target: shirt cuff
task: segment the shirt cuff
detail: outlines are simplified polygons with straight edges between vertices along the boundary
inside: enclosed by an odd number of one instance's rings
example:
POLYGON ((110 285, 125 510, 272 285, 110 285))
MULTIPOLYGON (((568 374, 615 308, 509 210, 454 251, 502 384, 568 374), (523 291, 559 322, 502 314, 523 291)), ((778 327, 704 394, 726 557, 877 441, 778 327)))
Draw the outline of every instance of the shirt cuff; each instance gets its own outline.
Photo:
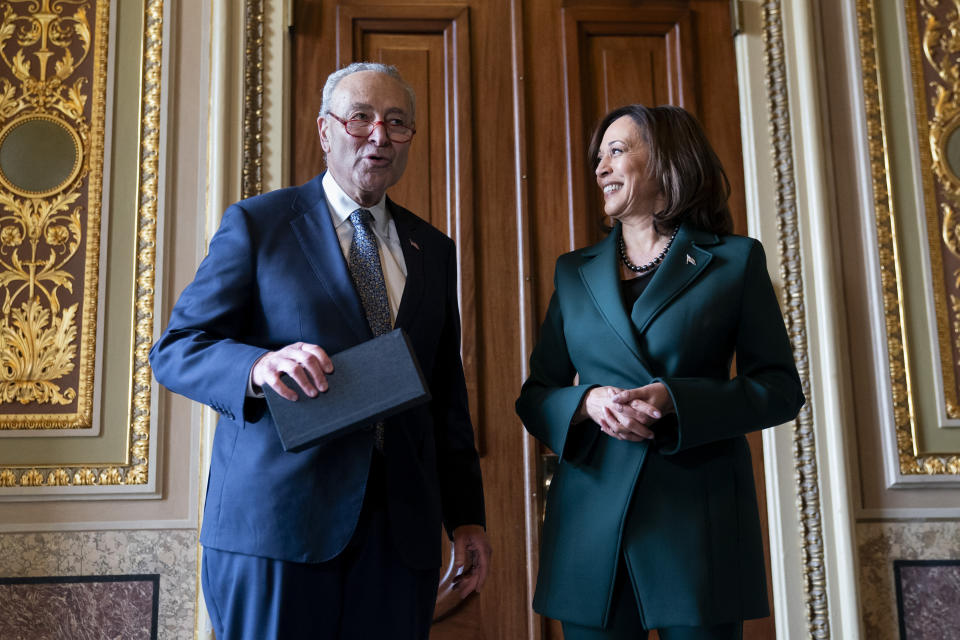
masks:
POLYGON ((245 394, 246 397, 255 398, 264 398, 264 394, 261 388, 254 385, 252 379, 253 369, 256 365, 267 353, 263 353, 254 363, 251 367, 248 375, 247 388, 245 394))

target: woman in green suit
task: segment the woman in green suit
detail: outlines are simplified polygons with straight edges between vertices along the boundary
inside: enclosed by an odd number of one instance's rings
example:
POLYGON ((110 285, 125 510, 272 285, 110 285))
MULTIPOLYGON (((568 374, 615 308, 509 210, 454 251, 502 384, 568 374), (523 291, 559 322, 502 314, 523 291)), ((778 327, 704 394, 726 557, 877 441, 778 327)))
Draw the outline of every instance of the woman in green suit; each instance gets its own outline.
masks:
POLYGON ((646 638, 648 629, 658 629, 662 640, 740 639, 743 619, 769 616, 759 518, 746 433, 794 419, 805 400, 760 242, 733 234, 728 206, 729 184, 720 162, 695 119, 679 107, 630 105, 607 114, 594 134, 590 150, 606 213, 616 222, 604 241, 559 257, 556 265, 555 288, 516 408, 527 429, 561 457, 547 500, 534 609, 563 623, 565 640, 646 638), (736 355, 736 376, 729 375, 736 355))

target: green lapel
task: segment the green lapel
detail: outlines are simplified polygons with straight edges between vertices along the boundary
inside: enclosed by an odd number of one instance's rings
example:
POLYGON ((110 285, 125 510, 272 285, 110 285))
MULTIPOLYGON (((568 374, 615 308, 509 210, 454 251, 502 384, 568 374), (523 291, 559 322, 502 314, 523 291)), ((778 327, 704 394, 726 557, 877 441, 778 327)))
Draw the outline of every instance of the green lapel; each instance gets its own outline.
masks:
POLYGON ((700 247, 716 244, 719 240, 716 235, 710 232, 698 230, 686 224, 682 224, 670 249, 646 289, 635 303, 631 316, 634 325, 641 334, 654 317, 704 270, 713 257, 711 253, 700 247))
POLYGON ((633 326, 624 308, 620 287, 618 240, 622 230, 618 223, 605 239, 584 252, 584 257, 591 258, 579 267, 580 275, 586 289, 602 316, 628 349, 635 357, 644 373, 649 375, 644 358, 637 344, 633 326))

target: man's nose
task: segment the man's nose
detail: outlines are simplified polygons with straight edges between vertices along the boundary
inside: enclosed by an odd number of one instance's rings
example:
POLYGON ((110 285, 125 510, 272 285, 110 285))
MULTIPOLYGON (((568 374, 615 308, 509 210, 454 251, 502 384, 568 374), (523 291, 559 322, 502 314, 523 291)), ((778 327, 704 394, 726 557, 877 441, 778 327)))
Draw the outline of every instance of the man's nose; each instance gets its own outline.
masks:
POLYGON ((377 121, 372 124, 372 128, 368 137, 368 139, 378 146, 385 146, 390 143, 385 122, 381 121, 377 121))

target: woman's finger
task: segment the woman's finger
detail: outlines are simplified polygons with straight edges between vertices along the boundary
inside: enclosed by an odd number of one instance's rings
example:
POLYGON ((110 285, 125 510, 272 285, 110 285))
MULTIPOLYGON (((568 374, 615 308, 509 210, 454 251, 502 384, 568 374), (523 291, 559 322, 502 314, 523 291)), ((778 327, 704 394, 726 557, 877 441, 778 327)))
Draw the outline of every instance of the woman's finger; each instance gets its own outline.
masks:
POLYGON ((622 423, 619 416, 606 407, 605 408, 607 420, 611 423, 609 429, 612 435, 620 440, 637 441, 645 439, 645 436, 638 434, 636 429, 631 429, 629 426, 622 423))
POLYGON ((650 419, 643 415, 643 419, 637 420, 631 418, 624 413, 614 412, 613 415, 618 421, 621 426, 619 430, 624 431, 639 440, 644 439, 652 439, 654 435, 652 431, 648 428, 646 422, 650 419))
POLYGON ((626 404, 635 399, 643 399, 646 395, 643 390, 643 388, 631 388, 633 389, 620 390, 613 396, 612 400, 620 404, 626 404))
POLYGON ((613 405, 614 412, 619 416, 621 424, 628 424, 627 420, 637 422, 644 425, 652 423, 654 419, 650 417, 647 413, 639 411, 630 404, 613 405))
POLYGON ((656 420, 662 417, 661 411, 654 405, 642 400, 633 400, 628 405, 636 411, 656 420))
POLYGON ((618 439, 622 439, 620 424, 608 407, 604 406, 603 409, 603 421, 610 435, 618 439))

